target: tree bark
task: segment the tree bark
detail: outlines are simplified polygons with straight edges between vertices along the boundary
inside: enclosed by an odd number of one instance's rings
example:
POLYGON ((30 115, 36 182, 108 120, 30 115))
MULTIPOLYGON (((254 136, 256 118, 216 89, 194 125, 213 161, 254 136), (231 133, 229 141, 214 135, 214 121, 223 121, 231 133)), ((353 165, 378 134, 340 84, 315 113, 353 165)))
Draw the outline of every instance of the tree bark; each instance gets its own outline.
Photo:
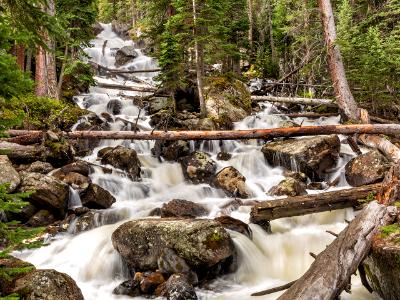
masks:
POLYGON ((320 9, 322 22, 324 30, 325 44, 326 42, 328 57, 328 63, 336 97, 337 99, 338 105, 344 116, 351 120, 358 120, 358 108, 350 89, 346 76, 343 62, 339 47, 336 40, 336 31, 334 17, 332 7, 330 0, 318 0, 318 4, 320 9))
POLYGON ((269 39, 270 43, 271 53, 272 62, 277 65, 278 64, 278 60, 276 48, 273 33, 273 28, 272 17, 273 11, 271 3, 271 0, 267 0, 267 5, 268 21, 269 39))
POLYGON ((21 44, 17 44, 16 48, 17 62, 18 65, 21 71, 25 71, 25 46, 21 44))
MULTIPOLYGON (((306 136, 319 135, 367 133, 374 134, 383 134, 400 135, 400 125, 396 124, 358 124, 356 125, 334 125, 312 126, 307 126, 284 128, 261 129, 222 131, 145 131, 141 132, 121 131, 84 131, 64 132, 60 133, 63 137, 71 139, 117 139, 140 140, 224 140, 247 139, 270 139, 280 137, 287 137, 306 136)), ((41 131, 17 130, 10 130, 6 132, 11 136, 16 136, 28 134, 34 134, 41 131)))
POLYGON ((37 96, 46 96, 47 94, 47 80, 45 62, 46 61, 45 54, 43 47, 39 46, 37 50, 37 52, 35 62, 35 77, 36 89, 35 91, 37 96))
POLYGON ((337 105, 333 100, 327 99, 302 98, 290 97, 285 97, 265 96, 251 96, 252 101, 266 101, 284 103, 304 104, 307 105, 323 105, 331 107, 337 107, 337 105))
POLYGON ((199 32, 197 16, 197 5, 196 0, 192 0, 193 12, 193 31, 195 42, 195 51, 196 71, 197 83, 199 100, 200 104, 200 112, 202 117, 206 117, 207 113, 204 95, 203 90, 203 51, 201 43, 198 40, 199 32))
POLYGON ((253 43, 254 45, 253 38, 253 30, 254 25, 253 10, 253 1, 251 0, 247 0, 247 9, 249 25, 248 36, 249 43, 250 49, 250 60, 252 60, 253 54, 253 43))
POLYGON ((319 254, 307 272, 282 295, 277 300, 317 300, 315 299, 333 300, 338 298, 343 290, 348 286, 351 277, 356 271, 359 265, 367 255, 371 246, 373 237, 378 231, 380 227, 389 224, 394 220, 396 212, 396 207, 387 207, 374 201, 367 205, 353 221, 339 235, 324 251, 319 254))
POLYGON ((289 217, 334 210, 358 206, 358 205, 362 204, 362 200, 368 197, 372 193, 378 193, 381 188, 381 184, 375 184, 366 186, 348 189, 309 195, 292 197, 288 197, 284 199, 265 201, 255 205, 252 208, 250 221, 256 224, 281 218, 289 217))

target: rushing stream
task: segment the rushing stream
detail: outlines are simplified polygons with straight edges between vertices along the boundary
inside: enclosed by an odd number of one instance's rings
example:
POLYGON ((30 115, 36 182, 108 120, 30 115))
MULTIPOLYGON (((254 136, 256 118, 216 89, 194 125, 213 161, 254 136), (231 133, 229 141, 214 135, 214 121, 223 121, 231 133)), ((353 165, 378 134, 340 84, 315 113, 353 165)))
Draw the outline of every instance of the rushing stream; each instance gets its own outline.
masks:
MULTIPOLYGON (((194 185, 185 182, 180 164, 160 161, 151 155, 152 141, 102 141, 92 154, 83 159, 96 163, 97 151, 104 147, 122 145, 136 149, 142 164, 142 182, 133 182, 114 168, 111 174, 104 174, 101 168, 96 168, 90 176, 93 181, 108 190, 116 197, 117 201, 110 209, 100 212, 97 220, 99 227, 86 232, 74 235, 72 225, 68 233, 60 234, 50 241, 50 245, 34 250, 25 251, 16 255, 42 268, 49 268, 66 273, 76 280, 83 293, 86 300, 133 299, 128 297, 112 295, 112 291, 128 276, 121 259, 111 244, 111 234, 125 220, 147 217, 151 210, 172 199, 184 199, 205 205, 210 211, 210 219, 222 213, 220 207, 228 201, 224 193, 206 184, 194 185), (108 217, 114 217, 123 220, 115 224, 102 226, 103 220, 108 217)), ((319 253, 334 239, 325 230, 340 232, 346 225, 345 221, 353 218, 354 214, 351 209, 272 221, 272 234, 268 234, 256 225, 250 225, 253 233, 252 240, 238 232, 230 232, 239 254, 239 268, 237 272, 212 282, 207 289, 197 290, 199 299, 255 299, 249 294, 263 289, 284 284, 300 277, 308 268, 314 259, 308 253, 319 253)), ((273 168, 267 164, 261 151, 261 145, 254 141, 243 142, 233 141, 213 141, 200 144, 200 150, 210 153, 218 164, 218 169, 228 166, 234 166, 247 178, 246 182, 257 199, 267 199, 266 192, 284 178, 282 168, 273 168), (229 161, 219 161, 214 158, 221 149, 234 155, 229 161)), ((77 97, 78 104, 99 115, 107 110, 109 100, 118 99, 124 104, 118 117, 135 123, 140 110, 123 96, 139 95, 141 93, 92 87, 89 94, 77 97)), ((124 46, 134 45, 133 41, 124 41, 112 32, 111 25, 104 25, 104 30, 93 42, 93 47, 86 50, 92 61, 109 68, 114 68, 116 50, 124 46)), ((264 102, 262 111, 235 124, 236 129, 265 128, 278 127, 280 122, 286 118, 272 115, 276 108, 264 102)), ((132 85, 147 87, 146 81, 151 84, 155 73, 134 74, 140 79, 141 83, 133 82, 120 77, 113 78, 95 77, 98 82, 132 85)), ((352 294, 343 293, 342 299, 380 299, 370 294, 362 287, 358 277, 352 276, 352 294)), ((158 67, 154 60, 142 54, 138 48, 139 56, 121 69, 149 70, 158 67)), ((315 119, 296 118, 295 122, 305 124, 338 124, 338 117, 315 119)), ((347 145, 342 145, 339 167, 332 178, 341 174, 345 164, 353 155, 347 145)), ((233 217, 248 223, 250 207, 242 207, 230 213, 233 217)), ((139 127, 150 130, 149 117, 143 111, 138 122, 139 127)), ((113 116, 112 130, 119 130, 127 127, 124 122, 113 116)), ((79 195, 71 191, 70 206, 77 206, 80 202, 79 195)), ((280 292, 259 299, 276 299, 280 292)), ((341 178, 339 188, 347 187, 345 179, 341 178)))

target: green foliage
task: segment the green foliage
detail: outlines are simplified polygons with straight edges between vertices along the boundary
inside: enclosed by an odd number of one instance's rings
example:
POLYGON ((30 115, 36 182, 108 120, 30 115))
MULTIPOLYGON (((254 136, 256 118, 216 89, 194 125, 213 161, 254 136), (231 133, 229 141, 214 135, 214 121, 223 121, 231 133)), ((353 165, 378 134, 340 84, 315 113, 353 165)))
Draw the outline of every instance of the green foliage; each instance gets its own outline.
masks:
POLYGON ((67 130, 75 124, 80 116, 87 112, 74 105, 66 103, 60 100, 43 97, 38 97, 32 94, 28 94, 24 96, 15 97, 9 101, 0 102, 0 111, 5 112, 6 116, 9 116, 5 125, 1 120, 0 125, 4 129, 15 126, 27 129, 36 129, 41 130, 54 129, 67 130))
POLYGON ((400 234, 400 225, 399 223, 395 223, 395 224, 388 225, 380 228, 381 233, 381 237, 385 238, 393 234, 400 234))
MULTIPOLYGON (((6 255, 10 251, 17 248, 26 247, 36 247, 40 245, 38 242, 28 243, 25 242, 26 240, 35 236, 44 230, 41 228, 26 229, 21 227, 15 220, 10 222, 0 222, 0 257, 6 255)), ((6 213, 16 213, 20 212, 22 208, 29 204, 22 200, 29 197, 31 193, 23 193, 9 194, 7 191, 7 184, 0 184, 0 210, 6 213)))
POLYGON ((95 86, 94 73, 93 68, 87 63, 83 62, 80 60, 70 60, 68 64, 66 65, 64 73, 63 90, 62 97, 70 101, 75 94, 86 92, 90 86, 95 86))

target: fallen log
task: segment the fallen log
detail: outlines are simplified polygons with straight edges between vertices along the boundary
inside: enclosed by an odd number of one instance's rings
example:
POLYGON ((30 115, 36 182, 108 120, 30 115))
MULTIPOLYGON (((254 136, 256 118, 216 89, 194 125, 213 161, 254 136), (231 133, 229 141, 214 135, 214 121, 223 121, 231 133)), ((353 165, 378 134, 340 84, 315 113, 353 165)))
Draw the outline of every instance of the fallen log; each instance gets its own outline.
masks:
POLYGON ((96 69, 100 71, 101 70, 103 70, 111 74, 127 74, 146 73, 150 73, 159 72, 162 70, 158 68, 157 69, 139 70, 124 70, 112 69, 96 63, 94 62, 90 62, 91 66, 96 69))
POLYGON ((256 224, 277 219, 287 217, 299 216, 314 213, 334 210, 358 206, 364 202, 365 198, 369 197, 371 193, 375 194, 379 192, 381 188, 381 183, 343 190, 339 190, 302 196, 288 197, 283 199, 266 201, 260 203, 253 206, 251 210, 250 219, 251 222, 256 224))
POLYGON ((155 92, 156 90, 156 89, 151 87, 147 87, 133 86, 121 85, 106 83, 97 83, 96 87, 111 89, 123 90, 127 91, 146 92, 155 92))
POLYGON ((286 290, 292 286, 297 280, 295 280, 281 286, 276 287, 272 288, 262 291, 251 294, 251 296, 261 296, 270 294, 285 290, 286 290))
POLYGON ((297 104, 312 105, 324 105, 330 107, 337 107, 337 105, 333 100, 327 99, 302 98, 292 97, 286 97, 264 96, 251 96, 252 100, 257 102, 266 101, 272 102, 287 103, 297 104))
POLYGON ((393 144, 388 140, 376 135, 366 134, 360 134, 362 135, 358 136, 358 140, 363 144, 369 147, 375 148, 379 150, 395 163, 398 163, 400 160, 400 149, 393 144))
POLYGON ((274 114, 274 116, 285 116, 291 118, 297 118, 301 117, 312 118, 316 118, 327 117, 338 116, 338 113, 314 113, 310 112, 312 113, 298 113, 280 114, 274 114))
MULTIPOLYGON (((334 125, 312 126, 307 126, 283 128, 261 129, 222 131, 144 131, 140 132, 124 131, 87 131, 59 132, 62 137, 72 139, 108 139, 147 140, 224 140, 247 139, 268 139, 280 137, 290 137, 316 135, 345 134, 364 134, 362 133, 377 134, 396 135, 400 134, 400 125, 396 124, 359 124, 355 125, 334 125)), ((33 133, 37 133, 41 131, 14 130, 10 130, 6 133, 11 136, 16 136, 33 133)))
POLYGON ((387 207, 375 201, 367 205, 357 216, 324 251, 319 254, 306 273, 299 279, 283 294, 277 300, 305 300, 316 299, 333 300, 338 298, 343 290, 345 290, 351 277, 356 271, 359 265, 369 252, 372 242, 372 238, 378 231, 380 227, 389 224, 394 220, 396 213, 396 207, 387 207))

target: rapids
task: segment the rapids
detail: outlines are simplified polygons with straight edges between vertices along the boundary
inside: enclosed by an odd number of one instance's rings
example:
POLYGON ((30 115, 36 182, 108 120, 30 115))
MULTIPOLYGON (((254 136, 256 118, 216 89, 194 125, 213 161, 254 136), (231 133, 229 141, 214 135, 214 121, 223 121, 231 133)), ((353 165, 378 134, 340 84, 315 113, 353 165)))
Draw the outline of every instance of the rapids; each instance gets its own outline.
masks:
MULTIPOLYGON (((133 299, 129 297, 112 295, 112 292, 128 275, 118 253, 113 249, 110 238, 113 231, 123 222, 130 219, 147 217, 151 210, 172 199, 185 199, 203 204, 209 208, 211 219, 221 213, 220 207, 228 201, 224 193, 205 184, 193 185, 185 182, 179 163, 161 162, 149 152, 155 143, 150 141, 102 141, 100 146, 84 159, 90 162, 95 162, 98 150, 106 146, 124 145, 136 150, 142 164, 142 182, 133 182, 114 169, 112 174, 104 174, 101 168, 95 168, 95 172, 90 175, 93 182, 100 185, 116 196, 117 202, 107 211, 100 211, 97 219, 98 227, 89 231, 74 235, 72 226, 68 233, 58 235, 48 241, 50 245, 37 249, 15 253, 15 255, 34 264, 37 268, 49 268, 69 274, 77 283, 83 293, 86 300, 102 300, 133 299), (101 225, 108 216, 122 221, 111 225, 101 225)), ((206 288, 197 289, 198 299, 254 299, 250 293, 283 284, 298 278, 306 271, 313 260, 309 253, 319 253, 334 239, 325 230, 340 232, 346 225, 345 221, 355 217, 351 209, 299 217, 278 220, 271 222, 273 234, 268 234, 256 225, 250 225, 253 233, 252 240, 237 232, 230 232, 238 251, 240 264, 237 272, 214 281, 206 288)), ((209 141, 201 143, 198 149, 210 153, 214 159, 219 151, 223 150, 234 154, 230 161, 217 161, 219 169, 230 165, 235 167, 247 178, 246 182, 257 199, 268 199, 265 193, 284 178, 282 169, 268 166, 260 150, 262 145, 254 141, 243 142, 233 141, 209 141)), ((107 110, 107 105, 110 100, 119 99, 123 104, 119 117, 135 122, 140 110, 123 96, 139 95, 139 93, 92 87, 89 94, 76 97, 77 104, 99 115, 107 110)), ((86 50, 90 60, 109 68, 114 68, 116 50, 124 46, 135 46, 133 41, 123 41, 112 30, 110 24, 102 24, 104 29, 86 50)), ((288 117, 272 116, 278 110, 270 104, 263 102, 261 111, 235 124, 236 129, 267 128, 278 127, 280 122, 288 117)), ((96 77, 96 81, 132 85, 146 86, 153 84, 154 73, 136 74, 140 80, 139 84, 120 77, 108 78, 101 76, 96 77)), ((369 294, 362 286, 358 277, 352 276, 352 294, 342 293, 342 299, 379 299, 379 297, 369 294)), ((139 56, 121 69, 149 70, 157 67, 156 61, 144 55, 137 49, 139 56)), ((343 144, 337 170, 330 177, 342 176, 338 188, 346 188, 347 184, 343 176, 343 167, 353 155, 349 147, 343 144)), ((301 124, 336 124, 340 121, 338 117, 314 119, 298 118, 293 121, 301 124)), ((231 212, 231 216, 248 223, 250 207, 242 207, 235 211, 231 212)), ((143 128, 151 129, 148 116, 143 111, 137 123, 143 128)), ((76 192, 71 191, 69 206, 79 206, 80 200, 76 192)), ((125 125, 113 116, 115 121, 110 125, 113 130, 121 130, 125 125)), ((275 293, 258 299, 276 299, 280 293, 275 293)), ((195 150, 195 143, 190 146, 195 150)))

